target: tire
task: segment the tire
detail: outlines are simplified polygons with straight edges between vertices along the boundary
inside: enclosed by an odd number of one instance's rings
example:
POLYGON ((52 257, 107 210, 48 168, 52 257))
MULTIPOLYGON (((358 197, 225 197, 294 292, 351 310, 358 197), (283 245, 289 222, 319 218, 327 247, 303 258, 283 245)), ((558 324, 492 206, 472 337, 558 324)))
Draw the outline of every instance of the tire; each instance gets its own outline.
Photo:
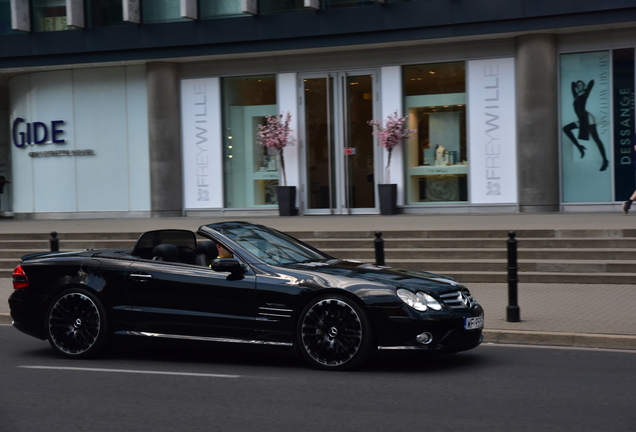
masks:
POLYGON ((315 367, 326 370, 348 370, 358 366, 368 359, 372 346, 373 337, 371 327, 364 311, 351 300, 341 295, 333 294, 319 297, 308 304, 300 315, 297 331, 297 338, 299 349, 307 360, 315 367))
POLYGON ((59 294, 53 301, 47 312, 45 324, 46 335, 53 349, 64 357, 71 358, 88 358, 97 356, 105 349, 107 337, 107 320, 105 311, 99 300, 92 294, 85 290, 77 288, 67 290, 59 294))

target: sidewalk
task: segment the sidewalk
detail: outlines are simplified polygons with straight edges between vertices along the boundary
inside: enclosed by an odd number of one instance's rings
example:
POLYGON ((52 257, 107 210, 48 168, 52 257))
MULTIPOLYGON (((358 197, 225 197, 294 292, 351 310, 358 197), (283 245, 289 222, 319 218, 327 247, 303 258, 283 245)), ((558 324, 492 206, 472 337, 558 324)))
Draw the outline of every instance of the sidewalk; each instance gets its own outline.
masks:
MULTIPOLYGON (((544 284, 530 283, 524 284, 521 273, 518 291, 521 323, 506 322, 506 308, 508 303, 507 284, 472 283, 466 285, 486 311, 485 342, 536 344, 625 349, 636 349, 636 282, 632 285, 544 284)), ((84 220, 0 221, 0 232, 113 232, 117 231, 140 232, 151 229, 168 228, 196 229, 202 224, 225 220, 248 220, 286 231, 356 231, 498 229, 502 231, 528 229, 589 230, 613 230, 636 229, 636 215, 610 214, 558 214, 461 215, 338 216, 198 218, 108 219, 84 220)), ((12 291, 11 279, 0 279, 0 324, 10 324, 9 308, 6 300, 12 291)))

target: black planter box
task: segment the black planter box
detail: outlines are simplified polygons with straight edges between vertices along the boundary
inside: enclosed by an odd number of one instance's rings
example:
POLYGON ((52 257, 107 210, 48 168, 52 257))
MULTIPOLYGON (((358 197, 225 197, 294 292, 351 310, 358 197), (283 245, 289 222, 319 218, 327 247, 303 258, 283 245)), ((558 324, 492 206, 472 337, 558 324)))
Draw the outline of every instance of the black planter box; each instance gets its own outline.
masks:
POLYGON ((278 186, 277 191, 278 198, 279 216, 294 216, 298 214, 296 207, 296 186, 278 186))
POLYGON ((380 204, 380 211, 381 215, 392 215, 397 214, 397 184, 379 184, 378 188, 380 204))

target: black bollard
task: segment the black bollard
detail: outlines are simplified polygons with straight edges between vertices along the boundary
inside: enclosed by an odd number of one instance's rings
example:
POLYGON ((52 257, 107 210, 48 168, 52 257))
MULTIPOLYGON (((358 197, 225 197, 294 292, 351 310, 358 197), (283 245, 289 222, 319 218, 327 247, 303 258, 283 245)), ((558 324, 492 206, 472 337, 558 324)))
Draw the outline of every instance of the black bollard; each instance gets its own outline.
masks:
POLYGON ((376 231, 375 234, 374 244, 375 252, 376 266, 385 266, 384 245, 384 241, 382 238, 382 231, 376 231))
POLYGON ((518 242, 515 237, 517 233, 514 231, 508 231, 509 238, 507 241, 508 271, 508 296, 509 300, 507 308, 507 322, 520 322, 520 309, 518 305, 518 276, 517 253, 517 244, 518 242))
POLYGON ((59 251, 59 239, 57 239, 58 232, 53 231, 49 234, 51 235, 50 244, 50 250, 53 251, 59 251))

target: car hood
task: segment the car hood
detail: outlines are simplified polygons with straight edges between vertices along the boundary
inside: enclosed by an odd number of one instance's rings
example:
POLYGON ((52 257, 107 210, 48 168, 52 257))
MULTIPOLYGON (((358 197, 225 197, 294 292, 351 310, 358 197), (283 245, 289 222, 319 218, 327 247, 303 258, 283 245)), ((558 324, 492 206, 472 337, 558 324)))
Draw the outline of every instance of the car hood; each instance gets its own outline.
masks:
POLYGON ((427 272, 398 268, 386 267, 345 260, 332 260, 323 262, 302 263, 285 266, 289 268, 308 270, 322 274, 354 279, 359 279, 391 286, 397 288, 407 288, 414 291, 421 290, 432 290, 441 294, 445 292, 455 291, 466 288, 461 284, 449 277, 427 272))

